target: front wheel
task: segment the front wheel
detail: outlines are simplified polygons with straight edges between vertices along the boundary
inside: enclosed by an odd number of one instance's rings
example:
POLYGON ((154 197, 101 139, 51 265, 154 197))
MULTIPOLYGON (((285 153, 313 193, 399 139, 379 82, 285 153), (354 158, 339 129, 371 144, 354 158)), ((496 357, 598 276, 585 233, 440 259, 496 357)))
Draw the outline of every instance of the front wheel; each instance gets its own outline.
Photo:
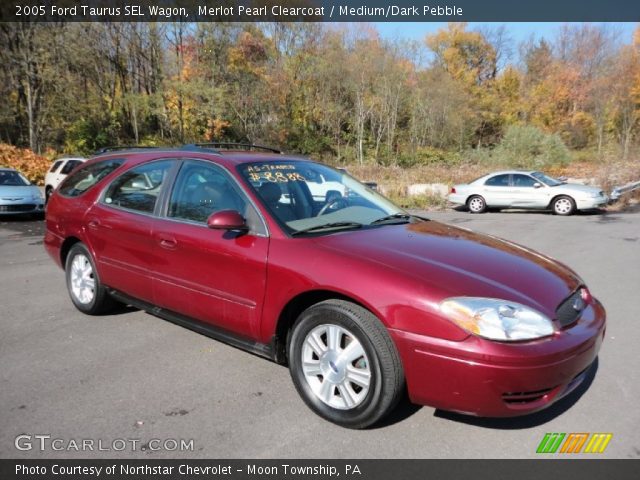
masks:
POLYGON ((567 216, 573 214, 576 208, 574 200, 570 197, 566 196, 560 196, 553 201, 553 209, 554 213, 558 215, 567 216))
POLYGON ((328 300, 310 307, 301 314, 291 332, 288 348, 289 368, 295 387, 307 405, 316 413, 327 420, 347 428, 365 428, 379 421, 393 409, 402 394, 404 382, 404 377, 398 353, 386 329, 372 313, 355 304, 340 300, 328 300))
POLYGON ((67 257, 65 265, 65 273, 68 292, 73 303, 77 309, 86 314, 95 315, 105 313, 111 309, 116 303, 108 293, 103 285, 102 285, 98 276, 92 256, 84 244, 80 243, 76 243, 70 250, 67 257))

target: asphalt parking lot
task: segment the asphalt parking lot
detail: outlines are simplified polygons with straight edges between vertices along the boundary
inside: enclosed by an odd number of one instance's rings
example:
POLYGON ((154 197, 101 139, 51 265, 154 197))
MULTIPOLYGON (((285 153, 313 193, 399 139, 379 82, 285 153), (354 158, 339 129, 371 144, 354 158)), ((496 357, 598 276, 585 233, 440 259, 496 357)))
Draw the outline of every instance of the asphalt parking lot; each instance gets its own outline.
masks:
POLYGON ((639 369, 640 323, 637 310, 640 287, 640 212, 583 214, 565 218, 542 213, 491 213, 475 216, 464 212, 428 213, 431 218, 500 236, 533 248, 558 259, 575 269, 608 310, 608 330, 594 375, 574 393, 547 410, 533 416, 502 420, 477 419, 404 404, 382 425, 367 431, 350 431, 325 422, 308 410, 295 392, 287 369, 141 312, 125 308, 111 316, 87 317, 75 310, 67 296, 63 274, 47 256, 42 247, 43 221, 0 219, 0 458, 116 458, 120 457, 151 458, 186 457, 197 458, 535 458, 535 450, 546 432, 609 432, 614 435, 603 457, 613 458, 640 458, 640 376, 639 369), (15 437, 22 434, 63 439, 64 451, 41 450, 34 439, 32 450, 20 451, 14 445, 15 437), (151 439, 193 440, 193 451, 158 450, 141 449, 151 439), (99 441, 110 450, 78 452, 66 449, 71 439, 99 441), (113 451, 117 439, 128 440, 125 451, 113 451), (139 440, 136 451, 130 450, 131 440, 139 440))

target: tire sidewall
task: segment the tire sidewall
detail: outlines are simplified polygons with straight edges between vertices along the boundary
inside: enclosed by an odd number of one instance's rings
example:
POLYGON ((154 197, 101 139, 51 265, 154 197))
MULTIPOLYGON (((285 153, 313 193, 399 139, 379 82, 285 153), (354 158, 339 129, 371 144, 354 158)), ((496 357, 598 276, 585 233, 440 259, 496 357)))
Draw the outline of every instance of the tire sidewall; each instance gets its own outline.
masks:
POLYGON ((308 407, 325 419, 345 427, 358 428, 363 424, 368 424, 367 419, 375 414, 382 395, 383 379, 379 356, 369 338, 358 321, 356 316, 337 307, 329 305, 318 305, 306 310, 300 317, 293 328, 288 348, 288 352, 290 371, 293 382, 298 392, 308 407), (351 410, 343 410, 332 408, 317 397, 306 380, 301 365, 302 346, 308 333, 316 327, 325 324, 336 324, 346 329, 356 336, 362 345, 368 359, 371 373, 371 381, 367 395, 361 404, 351 410))

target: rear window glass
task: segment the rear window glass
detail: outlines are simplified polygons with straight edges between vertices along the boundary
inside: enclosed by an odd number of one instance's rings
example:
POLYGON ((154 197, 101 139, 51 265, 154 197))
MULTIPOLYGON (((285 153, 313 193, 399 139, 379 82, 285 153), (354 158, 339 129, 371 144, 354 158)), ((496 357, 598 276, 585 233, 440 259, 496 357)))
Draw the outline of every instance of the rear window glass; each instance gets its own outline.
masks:
POLYGON ((56 171, 60 166, 63 162, 63 160, 57 160, 52 166, 50 170, 50 173, 52 173, 56 171))
POLYGON ((60 173, 65 175, 69 174, 72 170, 83 162, 79 160, 69 160, 64 166, 61 171, 60 173))
POLYGON ((503 175, 499 175, 492 177, 487 180, 486 179, 485 185, 490 186, 497 186, 504 187, 509 186, 509 176, 510 175, 507 174, 503 175))
POLYGON ((123 164, 124 159, 111 159, 89 165, 74 172, 73 174, 69 175, 59 189, 59 193, 68 197, 74 197, 79 196, 123 164))

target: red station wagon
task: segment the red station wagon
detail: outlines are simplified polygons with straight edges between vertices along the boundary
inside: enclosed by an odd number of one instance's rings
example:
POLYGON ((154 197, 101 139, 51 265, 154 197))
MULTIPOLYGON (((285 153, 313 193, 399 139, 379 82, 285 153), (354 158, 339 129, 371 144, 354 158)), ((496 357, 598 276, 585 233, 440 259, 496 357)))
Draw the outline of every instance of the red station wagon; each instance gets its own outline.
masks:
POLYGON ((47 208, 45 246, 50 255, 65 270, 70 299, 79 310, 90 315, 105 312, 118 301, 288 366, 294 383, 305 404, 323 418, 348 428, 368 427, 390 412, 406 390, 412 402, 477 416, 501 417, 528 414, 549 406, 578 386, 597 356, 605 332, 605 311, 576 273, 556 261, 516 244, 409 214, 342 171, 304 159, 268 150, 258 153, 251 145, 240 152, 193 145, 175 149, 136 149, 108 151, 92 159, 71 174, 52 196, 47 208), (323 181, 333 186, 322 198, 310 192, 323 181))

